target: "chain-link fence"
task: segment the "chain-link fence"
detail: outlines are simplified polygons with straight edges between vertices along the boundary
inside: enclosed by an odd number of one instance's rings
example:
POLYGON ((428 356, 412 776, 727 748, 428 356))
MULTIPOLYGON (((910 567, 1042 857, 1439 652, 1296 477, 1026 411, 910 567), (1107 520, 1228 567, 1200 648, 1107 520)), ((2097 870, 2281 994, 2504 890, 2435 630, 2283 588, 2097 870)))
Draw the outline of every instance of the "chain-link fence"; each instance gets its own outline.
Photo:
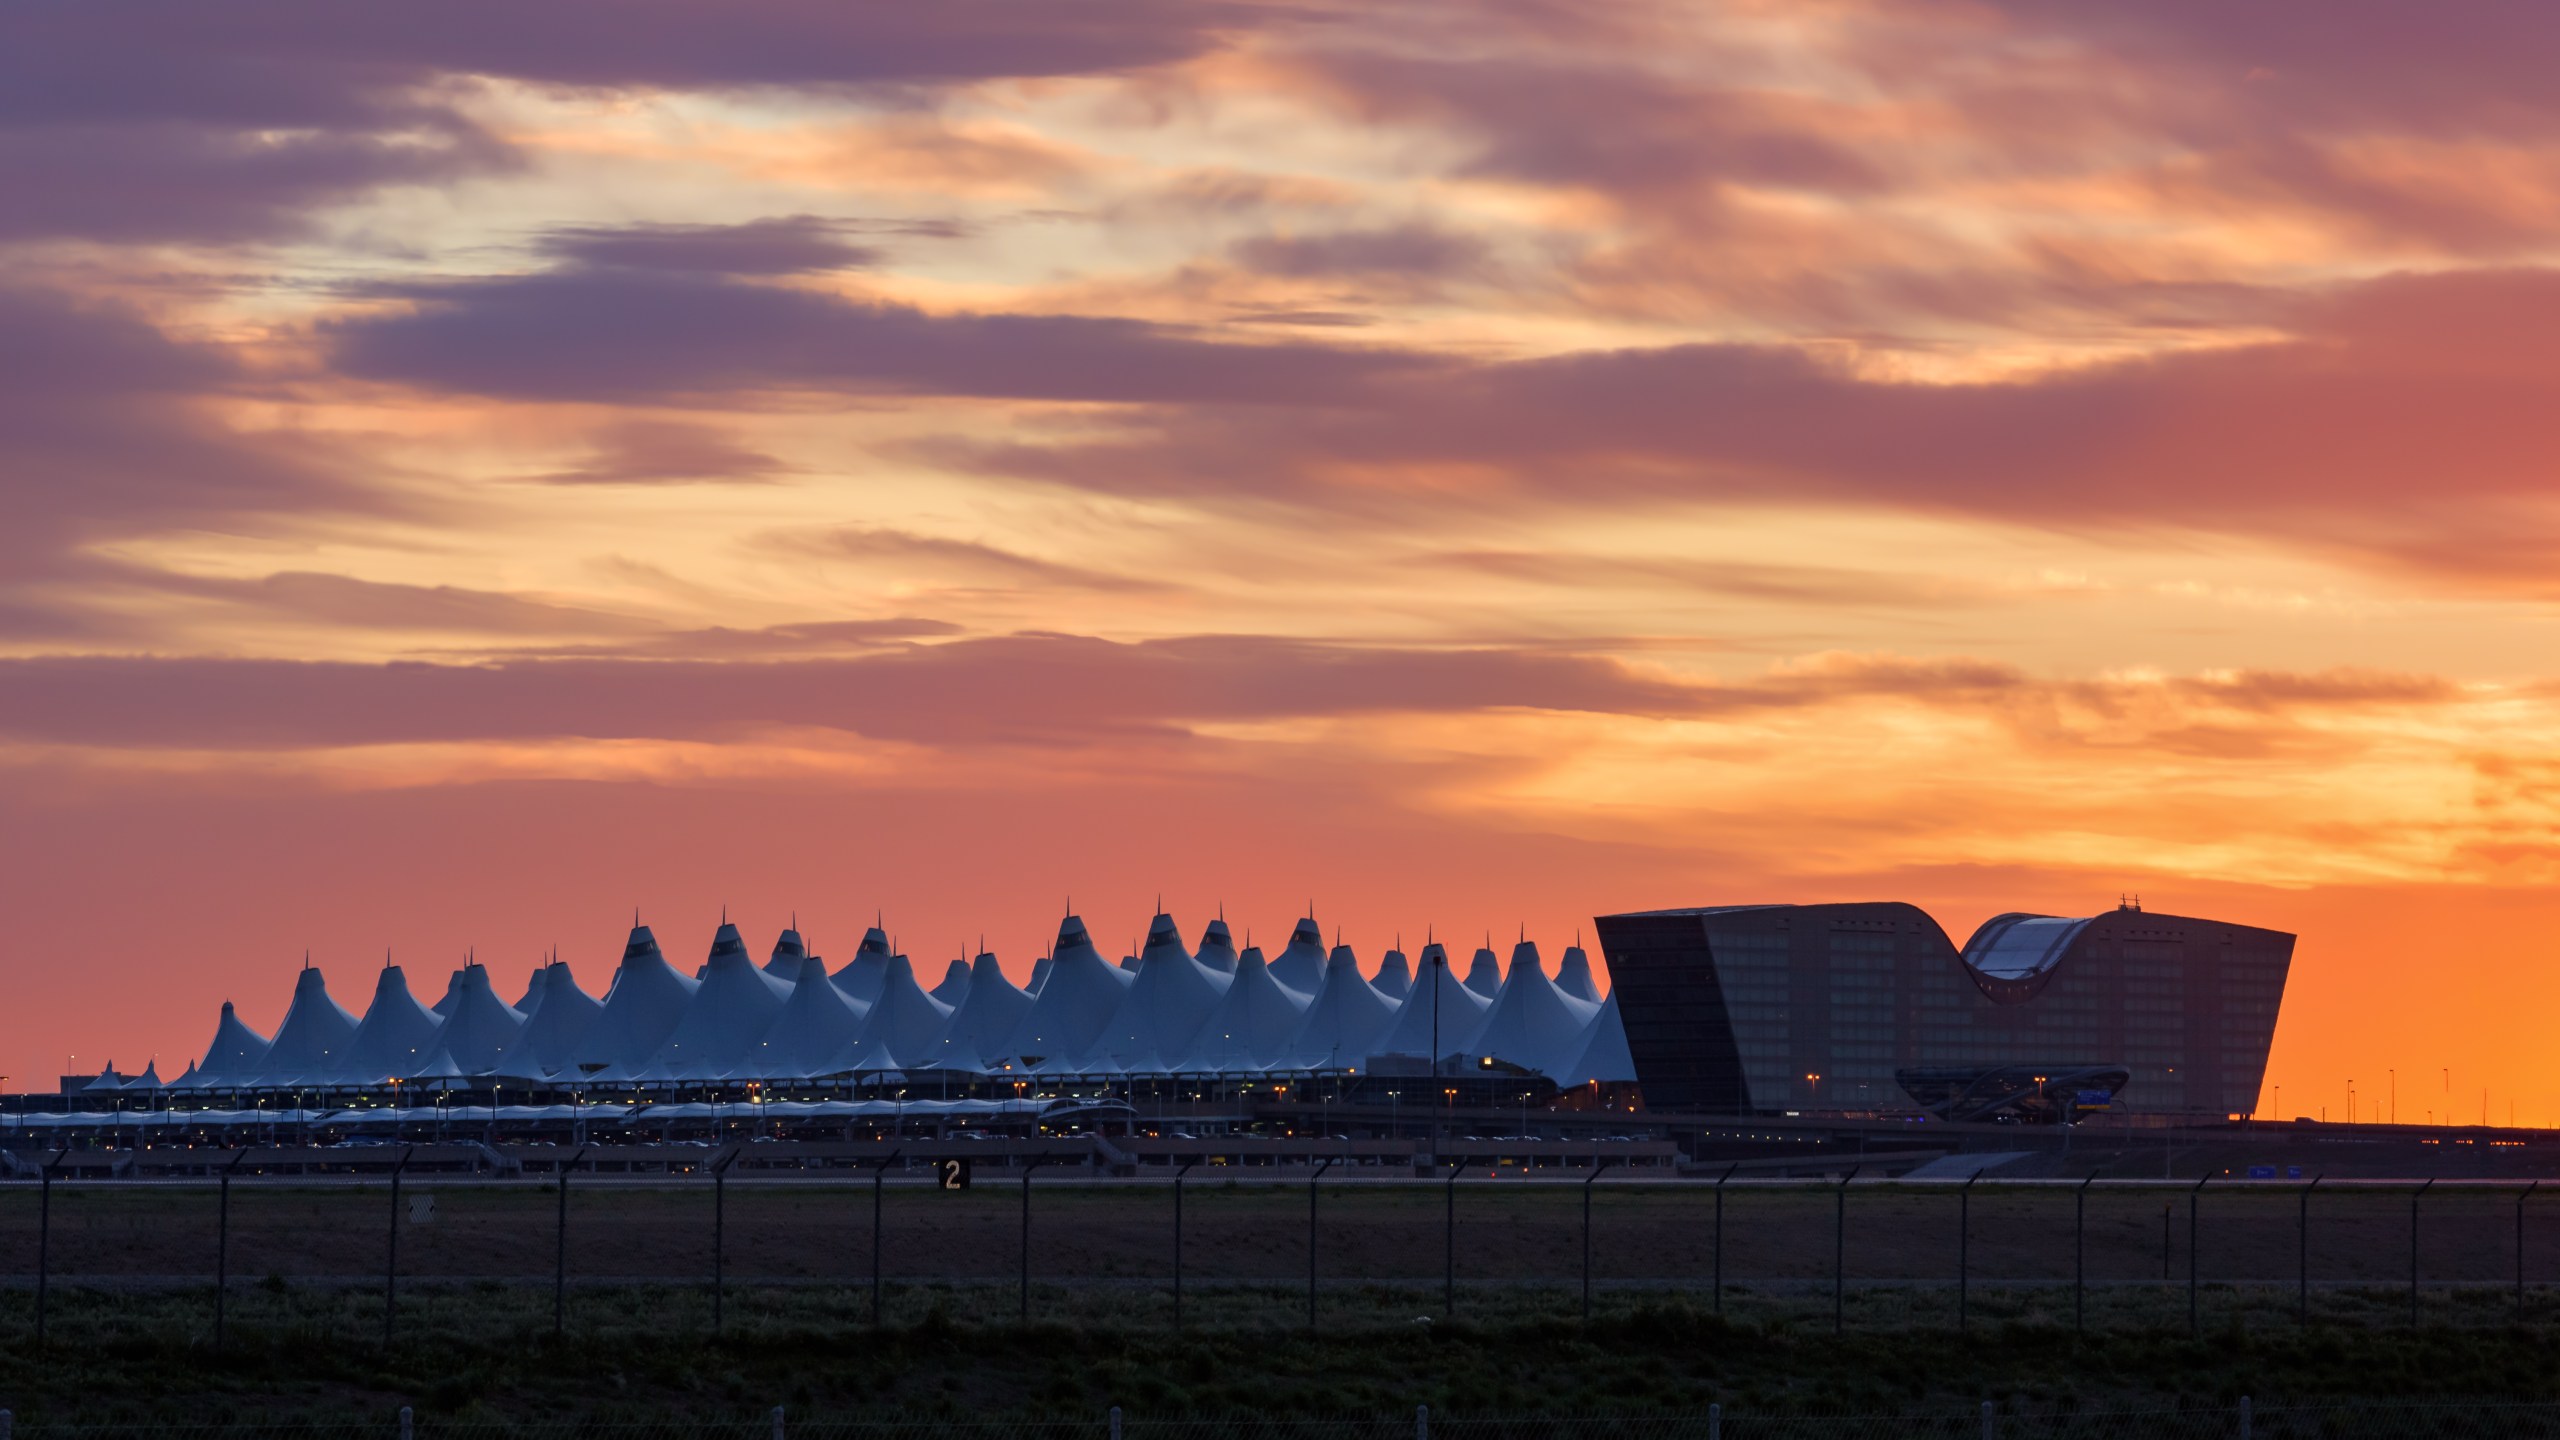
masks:
POLYGON ((470 1177, 10 1182, 0 1200, 0 1341, 147 1334, 220 1344, 242 1326, 348 1333, 567 1334, 876 1325, 1072 1323, 1147 1329, 1408 1326, 1432 1323, 1577 1320, 1670 1305, 1744 1325, 1903 1331, 2022 1324, 2080 1330, 2210 1333, 2308 1324, 2538 1327, 2560 1316, 2560 1216, 2545 1224, 2523 1186, 2486 1184, 1878 1183, 1490 1179, 1481 1171, 1433 1180, 1107 1180, 1036 1171, 989 1175, 958 1191, 915 1178, 571 1176, 567 1183, 470 1177))

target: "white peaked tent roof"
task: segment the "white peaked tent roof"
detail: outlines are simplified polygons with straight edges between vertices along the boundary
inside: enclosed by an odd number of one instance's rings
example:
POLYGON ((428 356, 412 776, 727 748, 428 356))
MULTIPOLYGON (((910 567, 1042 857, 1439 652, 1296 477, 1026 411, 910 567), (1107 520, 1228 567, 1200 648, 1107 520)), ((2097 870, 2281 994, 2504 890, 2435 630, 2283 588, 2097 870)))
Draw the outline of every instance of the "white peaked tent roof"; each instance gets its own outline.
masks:
POLYGON ((1401 1002, 1413 987, 1413 975, 1408 957, 1399 949, 1390 949, 1384 956, 1379 970, 1373 981, 1373 987, 1392 1001, 1401 1002))
POLYGON ((1233 982, 1230 975, 1193 959, 1172 917, 1161 912, 1153 918, 1133 984, 1092 1058, 1126 1072, 1162 1072, 1188 1055, 1210 1015, 1233 982))
POLYGON ((864 1012, 833 983, 822 964, 806 965, 771 1027, 759 1041, 744 1071, 761 1077, 802 1079, 844 1073, 861 1067, 859 1049, 864 1012))
POLYGON ((946 968, 943 978, 929 992, 935 998, 956 1009, 965 1000, 973 976, 968 960, 955 958, 946 968))
POLYGON ((649 1071, 652 1078, 709 1079, 724 1077, 745 1060, 782 1012, 792 987, 756 966, 737 927, 724 920, 717 930, 701 982, 680 1019, 659 1048, 649 1071))
POLYGON ((1230 930, 1222 915, 1209 923, 1203 933, 1200 945, 1194 957, 1201 964, 1230 975, 1235 972, 1238 956, 1230 930))
POLYGON ((1312 995, 1321 982, 1327 956, 1320 928, 1312 915, 1300 919, 1293 928, 1289 941, 1280 954, 1269 961, 1269 968, 1273 978, 1286 988, 1312 995))
POLYGON ((573 1072, 579 1048, 604 1006, 578 985, 567 961, 554 961, 537 971, 534 990, 538 1002, 516 1042, 516 1059, 544 1076, 573 1072))
POLYGON ((1535 944, 1524 940, 1515 946, 1508 975, 1483 1028, 1466 1049, 1471 1059, 1487 1056, 1551 1074, 1575 1058, 1585 1031, 1600 1009, 1597 1004, 1566 996, 1545 972, 1535 944))
POLYGON ((1555 981, 1558 988, 1568 996, 1598 1004, 1601 998, 1589 958, 1579 944, 1565 949, 1555 981))
POLYGON ((954 1010, 926 992, 917 980, 910 958, 901 954, 890 957, 880 997, 869 1013, 862 1037, 867 1045, 886 1052, 898 1066, 914 1066, 935 1050, 954 1010))
POLYGON ((1603 1002, 1581 1038, 1579 1053, 1550 1073, 1560 1086, 1569 1087, 1595 1081, 1632 1081, 1637 1078, 1620 1014, 1617 995, 1613 990, 1603 1002))
POLYGON ((415 997, 408 984, 402 967, 387 963, 378 976, 376 989, 350 1046, 344 1072, 353 1083, 370 1084, 409 1074, 427 1056, 442 1020, 415 997))
POLYGON ((1289 1048, 1294 1065, 1304 1068, 1367 1068, 1367 1059, 1396 1016, 1396 1003, 1375 989, 1362 975, 1354 952, 1348 945, 1337 945, 1330 955, 1318 989, 1289 1048))
POLYGON ((117 1070, 111 1059, 99 1074, 82 1087, 83 1093, 145 1091, 162 1089, 164 1084, 156 1072, 156 1058, 138 1075, 127 1076, 117 1070))
POLYGON ((891 950, 885 931, 876 925, 866 930, 853 959, 833 977, 834 981, 848 996, 867 1010, 879 997, 886 981, 891 950))
POLYGON ((543 993, 542 975, 545 965, 537 964, 529 975, 522 996, 512 1007, 529 1020, 539 1006, 543 993))
POLYGON ((1220 1072, 1263 1070, 1285 1062, 1290 1042, 1302 1022, 1312 998, 1309 993, 1280 984, 1257 946, 1242 951, 1234 980, 1203 1027, 1189 1059, 1180 1063, 1181 1070, 1220 1072))
POLYGON ((1047 980, 1054 967, 1054 957, 1043 955, 1035 960, 1033 970, 1025 989, 1027 994, 1036 996, 1045 986, 1047 980))
POLYGON ((966 995, 955 1010, 934 1055, 915 1062, 927 1068, 987 1070, 1007 1057, 1006 1046, 1035 1002, 1029 992, 1013 985, 990 952, 977 955, 966 995))
POLYGON ((632 929, 623 958, 597 1017, 575 1049, 579 1067, 599 1067, 599 1073, 617 1067, 631 1072, 648 1063, 682 1018, 701 983, 675 970, 665 959, 648 926, 638 924, 632 929))
POLYGON ((763 968, 787 985, 796 985, 807 954, 804 938, 795 926, 781 932, 771 953, 763 968))
POLYGON ((271 1046, 271 1040, 238 1019, 233 1003, 227 1000, 222 1005, 216 1031, 201 1062, 193 1068, 194 1083, 209 1088, 245 1083, 253 1077, 271 1046))
POLYGON ((1019 1056, 1027 1066, 1081 1063, 1103 1037, 1136 977, 1106 961, 1093 946, 1081 919, 1071 914, 1063 919, 1048 975, 1016 1033, 989 1061, 1019 1056))
POLYGON ((1445 948, 1435 943, 1427 945, 1420 954, 1418 978, 1397 1011, 1395 1019, 1372 1053, 1417 1055, 1435 1059, 1465 1052, 1491 1008, 1491 1000, 1464 986, 1447 960, 1445 948), (1437 1004, 1438 1050, 1434 1056, 1434 1008, 1437 1004))
POLYGON ((516 1061, 512 1054, 515 1041, 527 1024, 521 1013, 498 998, 491 984, 486 967, 471 961, 456 972, 448 988, 445 1016, 422 1066, 412 1073, 431 1075, 531 1075, 535 1069, 529 1061, 516 1061))
POLYGON ((307 963, 297 977, 295 992, 286 1014, 253 1077, 253 1083, 278 1086, 333 1083, 347 1061, 359 1021, 329 995, 323 972, 307 963))
POLYGON ((1491 1000, 1498 996, 1504 982, 1504 976, 1493 950, 1488 947, 1481 947, 1475 951, 1464 979, 1466 987, 1491 1000))

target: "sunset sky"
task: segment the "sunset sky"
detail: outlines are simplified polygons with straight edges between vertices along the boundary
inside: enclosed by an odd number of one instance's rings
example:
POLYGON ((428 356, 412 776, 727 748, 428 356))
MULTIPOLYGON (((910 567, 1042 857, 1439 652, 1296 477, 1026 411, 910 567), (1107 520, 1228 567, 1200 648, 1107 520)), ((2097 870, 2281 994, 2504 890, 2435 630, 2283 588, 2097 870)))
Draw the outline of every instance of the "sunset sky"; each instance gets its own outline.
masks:
POLYGON ((429 991, 472 946, 510 994, 551 944, 600 992, 635 908, 689 967, 727 906, 760 951, 791 916, 839 960, 878 913, 921 966, 987 945, 1024 975, 1070 899, 1114 955, 1162 898, 1191 934, 1216 912, 1274 942, 1308 903, 1371 963, 1388 943, 1530 933, 1553 955, 1596 913, 1701 902, 1911 899, 1961 937, 1993 912, 2149 906, 2299 933, 2270 1079, 2288 1116, 2398 1095, 2400 1115, 2560 1123, 2560 484, 2560 9, 2546 4, 1732 5, 548 3, 14 6, 0 35, 0 889, 8 932, 0 1075, 43 1090, 67 1067, 186 1065, 227 997, 271 1028, 305 949, 358 1008, 386 949, 429 991))

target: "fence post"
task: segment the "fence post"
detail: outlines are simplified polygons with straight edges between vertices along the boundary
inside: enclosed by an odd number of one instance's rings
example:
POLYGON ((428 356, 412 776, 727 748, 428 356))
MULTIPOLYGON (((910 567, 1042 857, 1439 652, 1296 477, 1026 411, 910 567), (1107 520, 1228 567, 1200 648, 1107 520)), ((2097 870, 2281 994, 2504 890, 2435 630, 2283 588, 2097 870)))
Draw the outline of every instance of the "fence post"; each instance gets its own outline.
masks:
POLYGON ((1981 1440, 1995 1440, 1994 1402, 1986 1399, 1980 1403, 1980 1418, 1981 1440))
POLYGON ((1444 1318, 1454 1318, 1454 1188, 1462 1167, 1454 1161, 1444 1186, 1444 1318))
POLYGON ((2325 1175, 2316 1175, 2299 1193, 2297 1226, 2298 1264, 2298 1324, 2308 1325, 2308 1200, 2325 1175))
POLYGON ((1617 1162, 1611 1161, 1595 1162, 1592 1173, 1586 1179, 1582 1187, 1582 1319, 1586 1324, 1590 1318, 1592 1277, 1592 1186, 1602 1173, 1617 1162))
MULTIPOLYGON (((1114 1405, 1108 1409, 1108 1440, 1122 1440, 1122 1414, 1121 1407, 1114 1405)), ((781 1440, 778 1435, 775 1440, 781 1440)))
POLYGON ((2251 1440, 2252 1432, 2252 1408, 2250 1396, 2244 1395, 2239 1398, 2238 1421, 2239 1419, 2238 1434, 2239 1440, 2251 1440))
POLYGON ((2435 1181, 2431 1176, 2411 1194, 2409 1237, 2410 1249, 2410 1323, 2414 1328, 2419 1322, 2419 1199, 2435 1181))
POLYGON ((2516 1308, 2520 1312, 2524 1304, 2525 1266, 2524 1229, 2524 1214, 2525 1202, 2538 1187, 2538 1180, 2529 1184, 2516 1200, 2514 1223, 2516 1264, 2514 1287, 2516 1308))
POLYGON ((1183 1177, 1199 1162, 1195 1161, 1181 1165, 1173 1179, 1173 1324, 1178 1335, 1183 1330, 1183 1177))
POLYGON ((770 1440, 786 1440, 784 1407, 777 1405, 770 1410, 770 1440))
POLYGON ((1721 1402, 1710 1403, 1708 1410, 1708 1440, 1721 1440, 1721 1402))
MULTIPOLYGON (((1429 1414, 1427 1405, 1417 1405, 1415 1417, 1415 1440, 1429 1440, 1429 1414)), ((5 1435, 0 1435, 0 1440, 6 1440, 5 1435)))
POLYGON ((238 1149, 231 1160, 220 1171, 217 1238, 217 1286, 215 1300, 214 1346, 218 1352, 224 1345, 227 1296, 228 1191, 232 1174, 251 1152, 246 1146, 238 1149))
POLYGON ((1028 1261, 1030 1252, 1032 1172, 1041 1165, 1049 1162, 1051 1156, 1044 1154, 1026 1159, 1022 1174, 1021 1244, 1019 1266, 1019 1323, 1027 1326, 1029 1311, 1028 1261))
POLYGON ((725 1317, 725 1163, 715 1162, 712 1170, 715 1195, 714 1238, 714 1295, 715 1305, 714 1324, 715 1336, 723 1332, 725 1317))
POLYGON ((52 1170, 65 1151, 57 1151, 55 1156, 45 1162, 40 1172, 40 1213, 36 1305, 35 1343, 39 1348, 45 1343, 47 1323, 49 1272, 50 1189, 53 1181, 52 1170))
POLYGON ((396 1287, 401 1177, 415 1147, 405 1147, 390 1176, 390 1221, 386 1251, 384 1340, 386 1347, 393 1343, 396 1323, 396 1287))
POLYGON ((871 1242, 871 1326, 875 1331, 881 1326, 882 1304, 881 1256, 882 1250, 882 1187, 886 1169, 900 1157, 901 1149, 894 1150, 874 1167, 873 1208, 871 1242))
POLYGON ((1738 1168, 1738 1162, 1730 1165, 1714 1186, 1714 1205, 1715 1215, 1713 1245, 1713 1310, 1716 1315, 1721 1316, 1724 1272, 1724 1220, 1725 1200, 1724 1187, 1738 1168))
POLYGON ((414 1440, 414 1419, 412 1407, 404 1405, 399 1408, 397 1419, 399 1440, 414 1440))
POLYGON ((2085 1195, 2098 1176, 2093 1172, 2075 1191, 2075 1273, 2074 1322, 2075 1334, 2085 1333, 2085 1195))
POLYGON ((1842 1178, 1835 1190, 1835 1235, 1834 1322, 1835 1335, 1844 1331, 1845 1258, 1845 1198, 1848 1187, 1859 1167, 1853 1166, 1842 1178))
POLYGON ((554 1333, 555 1339, 562 1337, 565 1330, 565 1270, 569 1180, 571 1169, 588 1147, 583 1145, 557 1168, 557 1220, 555 1240, 555 1296, 554 1333))
POLYGON ((0 1440, 10 1440, 13 1432, 13 1413, 8 1409, 0 1408, 0 1440))
POLYGON ((1959 1304, 1959 1332, 1965 1331, 1969 1324, 1969 1191, 1980 1178, 1981 1173, 1978 1169, 1959 1186, 1959 1241, 1958 1264, 1959 1304))
POLYGON ((2199 1216, 2201 1191, 2213 1176, 2209 1172, 2197 1182, 2190 1192, 2189 1219, 2189 1262, 2188 1291, 2191 1338, 2200 1333, 2199 1284, 2199 1216))
POLYGON ((1335 1161, 1329 1157, 1320 1163, 1309 1179, 1308 1204, 1308 1279, 1307 1302, 1308 1326, 1312 1332, 1317 1324, 1317 1294, 1318 1260, 1317 1210, 1318 1182, 1335 1161))

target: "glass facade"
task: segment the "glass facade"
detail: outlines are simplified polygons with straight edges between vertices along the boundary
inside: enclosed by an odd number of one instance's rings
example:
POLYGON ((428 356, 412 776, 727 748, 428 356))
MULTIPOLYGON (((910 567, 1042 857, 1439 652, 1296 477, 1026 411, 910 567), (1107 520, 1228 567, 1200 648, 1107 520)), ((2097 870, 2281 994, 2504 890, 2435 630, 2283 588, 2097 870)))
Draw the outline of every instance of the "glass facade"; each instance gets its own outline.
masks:
POLYGON ((2254 1112, 2295 939, 2284 932, 2125 908, 2084 919, 2007 915, 1989 921, 1961 953, 1931 916, 1909 904, 1888 902, 1805 906, 1723 906, 1599 917, 1597 924, 1647 1105, 1655 1108, 1737 1114, 1816 1110, 1912 1111, 1897 1071, 2012 1066, 2127 1072, 2116 1106, 2136 1113, 2217 1116, 2254 1112))

